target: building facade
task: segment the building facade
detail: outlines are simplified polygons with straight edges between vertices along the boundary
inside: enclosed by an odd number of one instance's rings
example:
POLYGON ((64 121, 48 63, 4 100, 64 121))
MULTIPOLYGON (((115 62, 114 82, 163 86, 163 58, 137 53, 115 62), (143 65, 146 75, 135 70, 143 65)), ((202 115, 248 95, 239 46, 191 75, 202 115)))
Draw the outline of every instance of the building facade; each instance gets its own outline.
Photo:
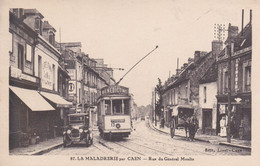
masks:
POLYGON ((205 74, 215 61, 216 60, 216 56, 222 48, 222 44, 217 42, 212 41, 212 51, 209 53, 201 51, 195 51, 194 58, 189 58, 188 63, 184 63, 181 69, 177 69, 175 75, 174 75, 166 81, 163 87, 164 90, 163 95, 163 101, 165 125, 169 125, 170 120, 174 110, 180 110, 180 112, 184 112, 187 110, 191 110, 197 116, 198 120, 201 114, 199 106, 199 81, 205 74))
MULTIPOLYGON (((69 79, 68 72, 60 66, 60 52, 54 48, 50 41, 44 38, 43 35, 48 31, 42 22, 43 15, 35 9, 23 9, 10 9, 9 15, 10 17, 10 22, 9 31, 12 38, 12 46, 9 51, 10 61, 10 101, 9 109, 10 115, 10 148, 20 146, 20 145, 28 142, 32 135, 36 135, 43 139, 56 136, 62 133, 61 128, 63 124, 66 112, 66 109, 72 105, 64 99, 67 95, 67 90, 65 86, 69 79)), ((50 29, 54 32, 54 27, 50 29)), ((53 37, 52 40, 56 40, 53 37)))
MULTIPOLYGON (((224 50, 220 54, 217 58, 218 72, 218 90, 217 94, 218 122, 223 117, 227 117, 228 105, 228 90, 231 94, 231 135, 238 138, 243 139, 251 139, 251 118, 252 114, 251 103, 251 72, 252 50, 252 30, 251 17, 249 22, 238 34, 238 27, 232 26, 229 23, 228 33, 228 37, 225 43, 226 45, 224 50), (231 60, 231 87, 228 86, 228 63, 229 55, 231 60)), ((219 125, 218 127, 218 132, 220 132, 219 125)))
POLYGON ((217 93, 217 67, 216 63, 213 63, 212 65, 206 73, 199 81, 199 116, 199 127, 204 134, 215 135, 217 134, 216 130, 217 126, 217 101, 216 97, 217 93))

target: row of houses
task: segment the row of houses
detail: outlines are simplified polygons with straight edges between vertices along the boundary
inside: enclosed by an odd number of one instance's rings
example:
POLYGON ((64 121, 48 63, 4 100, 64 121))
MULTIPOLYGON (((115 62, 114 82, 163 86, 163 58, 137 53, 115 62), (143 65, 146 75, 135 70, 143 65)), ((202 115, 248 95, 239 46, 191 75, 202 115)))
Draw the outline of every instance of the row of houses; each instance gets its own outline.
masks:
POLYGON ((181 113, 191 110, 196 116, 199 121, 199 128, 202 133, 213 135, 219 135, 221 131, 221 120, 227 125, 228 95, 229 89, 231 93, 231 105, 232 109, 231 114, 231 132, 232 136, 242 139, 251 139, 251 71, 252 49, 252 32, 251 13, 250 15, 250 22, 238 33, 238 27, 229 24, 228 31, 228 35, 227 39, 224 43, 219 40, 214 40, 212 43, 212 50, 209 52, 195 51, 193 58, 189 58, 187 63, 184 63, 182 67, 176 70, 176 74, 168 79, 163 86, 163 93, 162 97, 163 103, 163 113, 166 125, 169 125, 172 115, 177 110, 181 113), (228 69, 229 54, 231 57, 231 87, 228 86, 228 80, 229 76, 228 69))
POLYGON ((81 42, 63 43, 56 42, 55 37, 56 30, 48 21, 44 21, 44 16, 36 9, 29 9, 15 8, 9 10, 9 35, 11 43, 9 45, 9 127, 9 147, 12 148, 27 144, 30 136, 37 136, 42 140, 57 136, 62 134, 62 126, 67 123, 66 118, 68 113, 84 112, 88 113, 93 111, 92 118, 95 122, 96 118, 95 111, 97 99, 101 92, 101 88, 108 85, 114 84, 113 74, 113 70, 105 65, 103 59, 91 59, 88 55, 81 51, 81 42))

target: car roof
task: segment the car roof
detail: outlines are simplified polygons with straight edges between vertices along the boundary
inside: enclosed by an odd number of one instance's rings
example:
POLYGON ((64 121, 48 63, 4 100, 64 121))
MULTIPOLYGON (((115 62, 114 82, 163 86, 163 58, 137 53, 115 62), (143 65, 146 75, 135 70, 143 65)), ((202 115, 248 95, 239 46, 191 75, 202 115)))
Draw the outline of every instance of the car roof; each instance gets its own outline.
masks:
POLYGON ((75 113, 71 114, 68 114, 68 116, 87 116, 89 114, 87 113, 75 113))

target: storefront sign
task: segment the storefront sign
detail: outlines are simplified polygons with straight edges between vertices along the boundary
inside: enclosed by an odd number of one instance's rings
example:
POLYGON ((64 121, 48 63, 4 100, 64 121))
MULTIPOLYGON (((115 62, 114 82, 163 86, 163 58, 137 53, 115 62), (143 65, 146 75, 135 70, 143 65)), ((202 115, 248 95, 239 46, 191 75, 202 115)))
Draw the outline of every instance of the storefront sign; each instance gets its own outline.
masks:
POLYGON ((30 81, 36 83, 37 83, 37 82, 36 78, 29 75, 27 75, 23 73, 22 72, 21 70, 15 67, 11 66, 11 77, 20 79, 30 81))
POLYGON ((69 87, 68 85, 69 94, 76 94, 76 82, 74 81, 69 81, 69 87))
POLYGON ((115 94, 119 94, 128 95, 128 88, 127 88, 120 86, 109 86, 107 87, 106 87, 101 90, 101 94, 104 95, 115 94))
POLYGON ((53 73, 52 68, 49 62, 45 61, 43 64, 43 69, 42 67, 43 71, 42 69, 43 72, 42 81, 41 80, 42 86, 43 88, 50 89, 50 90, 53 89, 53 79, 52 81, 53 73))

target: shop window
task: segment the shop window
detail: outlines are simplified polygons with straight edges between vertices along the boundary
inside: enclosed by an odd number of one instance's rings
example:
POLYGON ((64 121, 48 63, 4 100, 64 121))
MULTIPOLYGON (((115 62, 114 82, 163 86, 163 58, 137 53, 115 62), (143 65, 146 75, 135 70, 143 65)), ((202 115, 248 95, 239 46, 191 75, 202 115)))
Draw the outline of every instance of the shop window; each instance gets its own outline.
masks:
POLYGON ((227 70, 224 74, 224 93, 228 93, 228 73, 227 70))
POLYGON ((245 66, 245 86, 244 89, 245 87, 245 91, 251 91, 251 66, 247 66, 246 68, 245 66))

